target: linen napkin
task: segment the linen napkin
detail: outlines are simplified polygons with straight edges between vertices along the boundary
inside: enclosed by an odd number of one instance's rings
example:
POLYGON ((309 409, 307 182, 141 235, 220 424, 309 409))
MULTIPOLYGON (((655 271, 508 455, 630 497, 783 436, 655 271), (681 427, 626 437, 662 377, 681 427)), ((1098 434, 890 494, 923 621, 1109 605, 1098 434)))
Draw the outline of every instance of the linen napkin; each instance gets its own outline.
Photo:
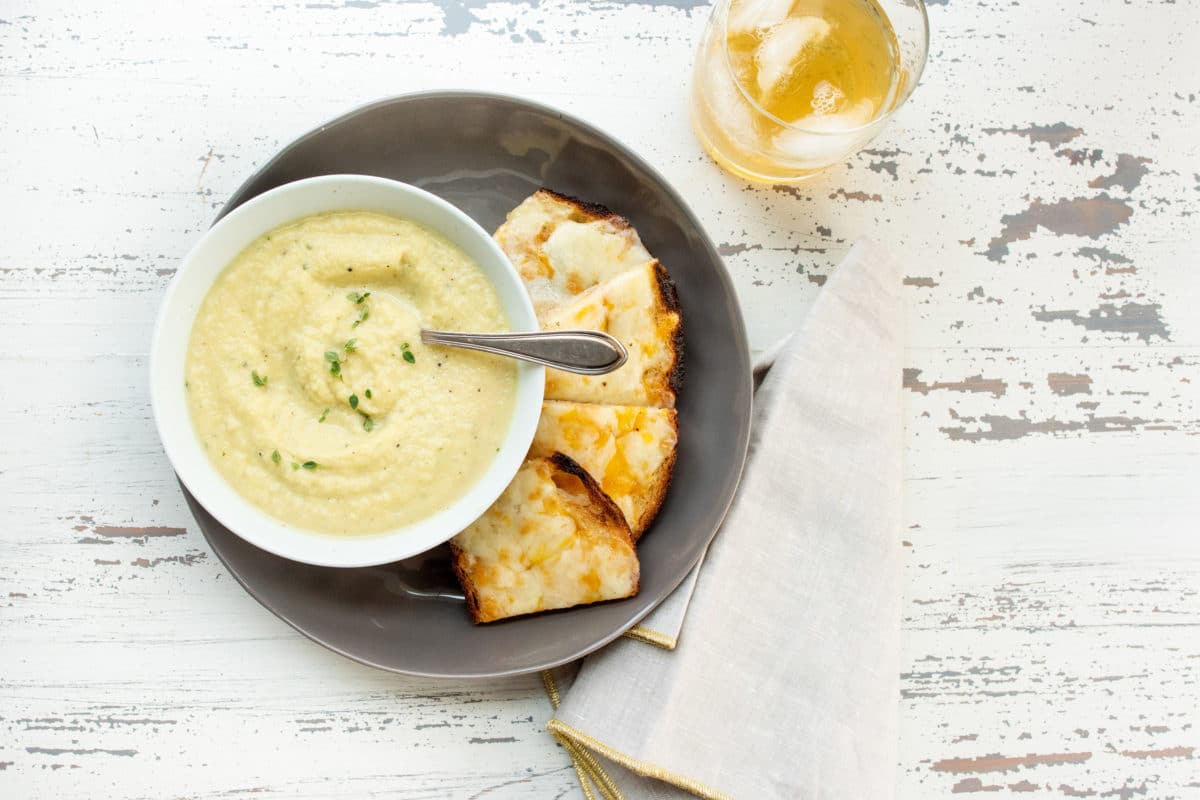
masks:
POLYGON ((703 564, 642 627, 676 640, 673 651, 625 638, 588 657, 561 702, 552 675, 544 675, 556 712, 547 726, 573 757, 586 796, 613 798, 865 798, 885 800, 894 796, 897 750, 903 432, 901 390, 902 325, 901 272, 876 244, 857 243, 822 289, 803 324, 783 348, 758 390, 749 458, 737 497, 703 564))
MULTIPOLYGON (((703 561, 703 556, 673 592, 638 624, 626 632, 624 636, 670 650, 675 648, 703 561)), ((758 355, 754 361, 753 370, 754 383, 756 390, 791 337, 789 335, 758 355)))

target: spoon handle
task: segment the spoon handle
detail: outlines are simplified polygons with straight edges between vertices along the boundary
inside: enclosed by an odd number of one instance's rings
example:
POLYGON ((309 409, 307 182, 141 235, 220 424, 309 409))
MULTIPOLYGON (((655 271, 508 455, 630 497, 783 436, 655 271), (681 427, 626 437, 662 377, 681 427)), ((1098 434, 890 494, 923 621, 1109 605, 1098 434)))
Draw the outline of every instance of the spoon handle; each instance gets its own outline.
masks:
POLYGON ((587 375, 600 375, 614 371, 625 363, 628 357, 627 349, 616 339, 607 333, 583 330, 546 331, 523 333, 476 333, 421 330, 422 343, 459 347, 512 357, 565 371, 587 375))

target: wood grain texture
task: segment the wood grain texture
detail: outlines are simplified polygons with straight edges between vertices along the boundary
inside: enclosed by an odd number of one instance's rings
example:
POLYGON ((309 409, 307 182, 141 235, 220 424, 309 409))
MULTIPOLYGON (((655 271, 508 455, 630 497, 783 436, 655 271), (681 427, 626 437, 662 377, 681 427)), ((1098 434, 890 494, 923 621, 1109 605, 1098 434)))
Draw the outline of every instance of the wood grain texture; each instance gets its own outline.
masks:
POLYGON ((942 0, 930 6, 933 52, 921 88, 871 147, 801 187, 750 187, 722 173, 698 150, 687 125, 684 85, 707 4, 687 0, 347 1, 266 4, 229 0, 187 6, 9 1, 0 8, 0 204, 5 225, 0 250, 0 493, 9 523, 0 528, 0 797, 580 797, 568 759, 543 729, 549 710, 536 678, 465 684, 401 678, 354 665, 302 639, 247 597, 215 561, 188 515, 153 430, 146 388, 147 348, 159 298, 180 259, 239 182, 293 136, 351 107, 390 93, 461 86, 510 92, 559 106, 612 132, 659 167, 692 203, 732 270, 757 348, 788 332, 852 242, 867 235, 892 245, 907 266, 908 549, 900 797, 987 796, 1157 798, 1200 797, 1200 315, 1197 162, 1200 5, 1142 0, 1055 4, 942 0))

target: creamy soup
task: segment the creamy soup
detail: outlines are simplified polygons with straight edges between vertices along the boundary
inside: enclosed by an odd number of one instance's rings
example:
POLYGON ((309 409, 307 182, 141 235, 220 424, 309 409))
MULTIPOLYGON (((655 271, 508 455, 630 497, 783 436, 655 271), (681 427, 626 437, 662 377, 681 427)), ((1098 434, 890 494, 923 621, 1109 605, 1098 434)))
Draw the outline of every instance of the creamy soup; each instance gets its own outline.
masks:
POLYGON ((509 328, 498 294, 478 266, 451 242, 409 221, 368 212, 336 212, 309 217, 276 229, 253 242, 224 270, 205 298, 192 329, 186 367, 188 405, 198 437, 218 471, 250 502, 292 526, 330 533, 369 533, 392 529, 433 514, 464 494, 494 460, 506 432, 516 394, 516 368, 510 359, 456 349, 421 345, 420 328, 490 332, 509 328))

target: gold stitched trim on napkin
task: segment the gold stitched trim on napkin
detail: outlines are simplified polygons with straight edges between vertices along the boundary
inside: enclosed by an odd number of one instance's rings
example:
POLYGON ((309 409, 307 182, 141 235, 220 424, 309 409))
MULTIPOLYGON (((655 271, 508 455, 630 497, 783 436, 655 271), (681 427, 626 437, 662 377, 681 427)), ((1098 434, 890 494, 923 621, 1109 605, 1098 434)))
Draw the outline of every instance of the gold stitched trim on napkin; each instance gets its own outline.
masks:
POLYGON ((640 641, 668 650, 673 650, 677 644, 677 639, 666 634, 641 625, 635 625, 623 634, 627 637, 640 641))
MULTIPOLYGON (((567 737, 552 733, 557 742, 566 750, 572 762, 580 786, 586 800, 596 800, 592 785, 597 786, 604 800, 624 800, 623 795, 593 756, 567 737)), ((544 670, 541 674, 544 687, 553 709, 558 709, 560 702, 560 697, 551 670, 544 670)))
POLYGON ((625 800, 623 795, 607 773, 591 753, 565 736, 552 733, 557 741, 566 749, 571 756, 585 796, 591 795, 591 788, 587 781, 583 780, 581 774, 586 775, 595 786, 605 800, 625 800))
POLYGON ((541 676, 545 690, 553 709, 557 710, 561 701, 551 670, 542 670, 541 676))
POLYGON ((633 758, 556 719, 551 718, 546 727, 561 741, 565 739, 572 741, 576 746, 594 751, 608 759, 640 775, 657 779, 669 783, 708 800, 734 800, 731 796, 690 778, 633 758))

